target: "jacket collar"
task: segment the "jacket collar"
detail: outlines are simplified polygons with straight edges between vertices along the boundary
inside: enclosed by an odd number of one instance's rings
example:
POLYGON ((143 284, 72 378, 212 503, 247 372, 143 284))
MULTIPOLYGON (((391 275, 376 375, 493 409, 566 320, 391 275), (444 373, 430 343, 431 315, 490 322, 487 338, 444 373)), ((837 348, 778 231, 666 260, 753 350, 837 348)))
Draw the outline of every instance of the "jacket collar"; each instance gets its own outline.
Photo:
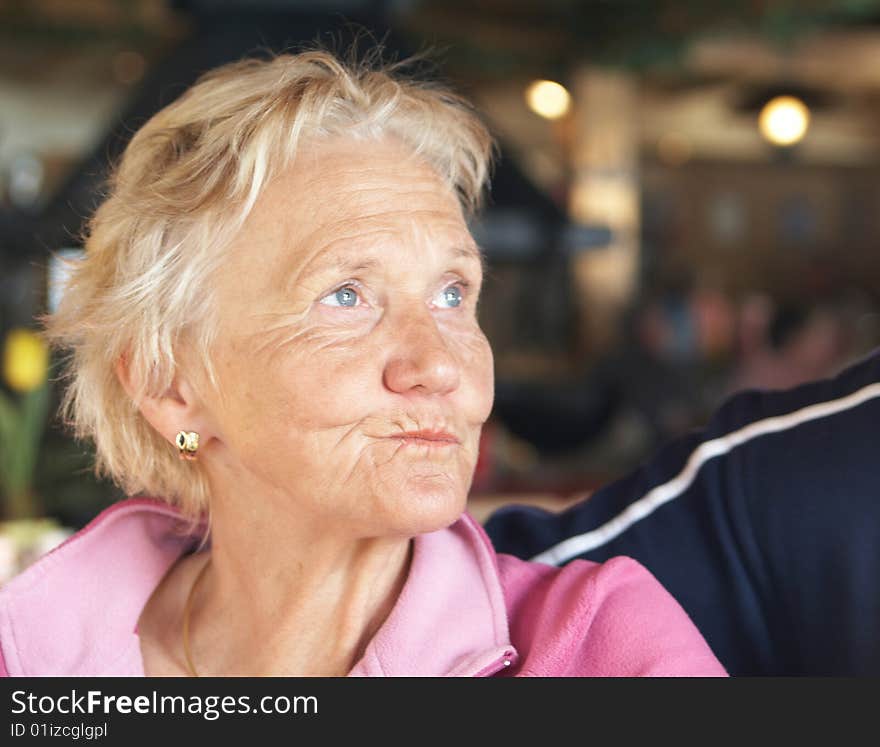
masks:
MULTIPOLYGON (((189 525, 175 509, 152 499, 130 499, 111 506, 79 532, 0 589, 0 648, 10 675, 119 676, 143 676, 143 666, 136 626, 144 605, 166 572, 183 554, 193 551, 201 538, 187 533, 189 525)), ((421 676, 490 674, 514 662, 517 655, 510 643, 505 603, 494 552, 482 528, 466 513, 452 527, 415 537, 409 576, 393 609, 350 674, 354 676, 421 676)))
POLYGON ((467 676, 492 673, 512 664, 516 655, 509 638, 506 608, 494 552, 486 535, 467 513, 449 528, 415 537, 409 575, 396 605, 349 676, 467 676))

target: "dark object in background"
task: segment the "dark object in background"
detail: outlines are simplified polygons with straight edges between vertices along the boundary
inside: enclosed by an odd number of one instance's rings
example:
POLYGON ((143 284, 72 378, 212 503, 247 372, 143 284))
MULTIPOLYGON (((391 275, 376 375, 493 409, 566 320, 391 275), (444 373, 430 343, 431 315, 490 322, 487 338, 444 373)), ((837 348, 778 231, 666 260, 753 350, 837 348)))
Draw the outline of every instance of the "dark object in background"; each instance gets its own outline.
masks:
POLYGON ((603 368, 595 368, 586 378, 573 382, 544 383, 497 381, 493 414, 512 434, 529 442, 543 455, 555 455, 574 450, 587 444, 603 433, 620 404, 620 392, 603 368))
POLYGON ((768 341, 774 350, 778 351, 784 348, 789 341, 806 325, 810 316, 810 310, 801 306, 786 305, 777 310, 768 328, 768 341))

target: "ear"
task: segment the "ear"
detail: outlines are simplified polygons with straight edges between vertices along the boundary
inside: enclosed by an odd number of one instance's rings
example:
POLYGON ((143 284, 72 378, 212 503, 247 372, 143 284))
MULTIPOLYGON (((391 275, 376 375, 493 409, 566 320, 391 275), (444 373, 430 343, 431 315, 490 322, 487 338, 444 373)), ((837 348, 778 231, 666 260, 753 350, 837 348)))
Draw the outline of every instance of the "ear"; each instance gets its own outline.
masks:
MULTIPOLYGON (((172 382, 171 386, 160 395, 146 395, 138 402, 138 408, 146 420, 164 439, 174 445, 178 431, 197 431, 200 435, 200 444, 202 448, 213 435, 204 406, 196 395, 196 390, 183 375, 177 374, 172 382)), ((116 376, 131 399, 135 401, 143 383, 138 371, 130 366, 128 355, 124 353, 117 361, 115 368, 116 376)))

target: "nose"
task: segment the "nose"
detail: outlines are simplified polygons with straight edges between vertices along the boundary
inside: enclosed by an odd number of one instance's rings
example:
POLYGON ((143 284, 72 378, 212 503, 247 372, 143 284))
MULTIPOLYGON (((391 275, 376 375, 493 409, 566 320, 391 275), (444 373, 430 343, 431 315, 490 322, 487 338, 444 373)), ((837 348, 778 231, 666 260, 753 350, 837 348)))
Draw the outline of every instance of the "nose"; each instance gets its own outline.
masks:
POLYGON ((394 392, 404 394, 416 392, 427 394, 446 394, 458 388, 460 381, 460 365, 450 350, 448 344, 431 313, 427 309, 407 314, 394 327, 393 334, 394 340, 393 353, 386 363, 383 375, 385 387, 394 392))

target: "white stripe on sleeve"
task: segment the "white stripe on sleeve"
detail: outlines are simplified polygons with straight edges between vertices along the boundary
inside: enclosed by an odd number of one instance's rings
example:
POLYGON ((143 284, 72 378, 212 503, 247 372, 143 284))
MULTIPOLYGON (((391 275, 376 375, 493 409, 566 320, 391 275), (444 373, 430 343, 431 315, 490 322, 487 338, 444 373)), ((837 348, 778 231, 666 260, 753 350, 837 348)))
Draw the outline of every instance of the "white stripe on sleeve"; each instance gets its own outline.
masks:
POLYGON ((873 383, 857 391, 839 399, 807 406, 794 412, 757 421, 727 435, 704 442, 693 452, 682 470, 672 479, 655 487, 643 496, 632 503, 621 513, 596 529, 569 538, 533 557, 532 561, 559 566, 583 553, 599 547, 615 538, 642 519, 648 516, 661 506, 683 494, 693 482, 700 468, 711 459, 729 452, 738 446, 760 436, 790 429, 805 423, 845 411, 880 395, 880 383, 873 383))

